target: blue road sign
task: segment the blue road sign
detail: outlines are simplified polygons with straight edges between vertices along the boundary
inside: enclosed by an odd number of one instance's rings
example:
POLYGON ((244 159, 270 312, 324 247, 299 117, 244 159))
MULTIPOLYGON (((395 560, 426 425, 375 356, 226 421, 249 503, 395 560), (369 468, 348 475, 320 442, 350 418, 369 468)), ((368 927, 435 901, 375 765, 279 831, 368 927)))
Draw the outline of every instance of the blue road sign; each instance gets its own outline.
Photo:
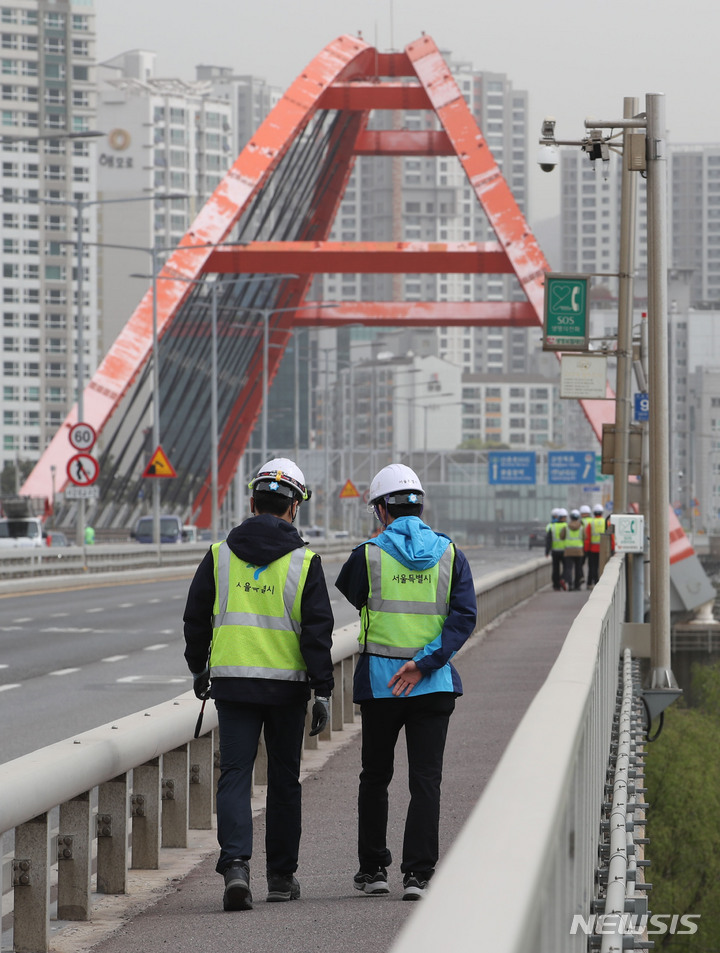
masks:
POLYGON ((644 422, 649 420, 649 398, 647 392, 641 392, 634 395, 634 419, 638 422, 644 422))
POLYGON ((588 451, 561 451, 557 452, 551 451, 548 455, 548 484, 579 484, 588 482, 595 479, 595 453, 588 451))
POLYGON ((532 452, 490 451, 488 457, 489 484, 493 485, 502 484, 515 484, 534 485, 536 481, 536 454, 532 452))

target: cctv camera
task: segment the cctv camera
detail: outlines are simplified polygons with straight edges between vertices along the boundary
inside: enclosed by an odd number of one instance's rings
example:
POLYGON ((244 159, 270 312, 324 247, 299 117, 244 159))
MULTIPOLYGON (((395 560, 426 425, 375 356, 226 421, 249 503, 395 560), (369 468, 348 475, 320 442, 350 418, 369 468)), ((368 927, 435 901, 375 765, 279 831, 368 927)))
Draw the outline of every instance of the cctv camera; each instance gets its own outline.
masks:
POLYGON ((537 161, 541 168, 545 172, 551 172, 557 166, 559 159, 559 150, 557 146, 548 143, 541 144, 538 153, 537 161))

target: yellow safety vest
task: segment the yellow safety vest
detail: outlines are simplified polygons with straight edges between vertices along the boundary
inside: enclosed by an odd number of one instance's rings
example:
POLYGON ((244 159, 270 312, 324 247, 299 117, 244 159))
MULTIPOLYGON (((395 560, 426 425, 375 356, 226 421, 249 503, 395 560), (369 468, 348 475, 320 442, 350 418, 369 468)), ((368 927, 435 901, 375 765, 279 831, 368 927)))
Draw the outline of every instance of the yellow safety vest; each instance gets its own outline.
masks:
POLYGON ((369 586, 368 600, 361 612, 362 621, 359 642, 368 654, 397 658, 411 659, 439 635, 447 615, 455 547, 450 543, 435 567, 421 570, 411 570, 377 546, 370 544, 365 547, 369 586))
POLYGON ((224 540, 212 546, 216 594, 214 608, 213 631, 209 664, 211 677, 243 677, 303 681, 307 680, 306 666, 300 650, 301 602, 309 565, 315 553, 303 546, 264 566, 249 564, 232 553, 224 540))
POLYGON ((551 539, 551 550, 556 551, 563 551, 565 547, 565 540, 560 537, 560 531, 568 525, 563 522, 557 522, 550 525, 551 539))
POLYGON ((583 528, 573 529, 566 525, 566 536, 564 542, 564 550, 566 555, 575 556, 582 556, 584 553, 584 541, 583 528))
POLYGON ((591 535, 590 539, 591 545, 599 545, 601 541, 601 537, 605 531, 606 522, 605 517, 599 516, 601 517, 594 517, 591 522, 591 535))

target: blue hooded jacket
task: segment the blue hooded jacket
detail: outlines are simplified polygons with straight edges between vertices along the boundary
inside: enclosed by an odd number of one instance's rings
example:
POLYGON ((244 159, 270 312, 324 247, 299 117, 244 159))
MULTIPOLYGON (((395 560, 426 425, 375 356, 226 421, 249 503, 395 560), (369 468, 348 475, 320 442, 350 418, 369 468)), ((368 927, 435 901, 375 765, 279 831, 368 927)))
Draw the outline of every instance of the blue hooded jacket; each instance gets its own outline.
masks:
MULTIPOLYGON (((450 660, 473 632, 476 624, 477 604, 471 571, 464 554, 456 548, 451 583, 448 615, 439 636, 419 651, 413 659, 424 676, 407 697, 437 692, 451 692, 457 695, 462 694, 461 681, 450 660)), ((411 571, 425 569, 435 566, 452 541, 445 535, 435 532, 418 517, 408 516, 394 519, 380 535, 355 548, 341 570, 335 585, 357 609, 361 609, 368 599, 369 586, 365 555, 365 546, 377 545, 411 571)), ((358 703, 372 698, 395 698, 387 682, 406 661, 362 653, 359 658, 354 677, 354 701, 358 703)))

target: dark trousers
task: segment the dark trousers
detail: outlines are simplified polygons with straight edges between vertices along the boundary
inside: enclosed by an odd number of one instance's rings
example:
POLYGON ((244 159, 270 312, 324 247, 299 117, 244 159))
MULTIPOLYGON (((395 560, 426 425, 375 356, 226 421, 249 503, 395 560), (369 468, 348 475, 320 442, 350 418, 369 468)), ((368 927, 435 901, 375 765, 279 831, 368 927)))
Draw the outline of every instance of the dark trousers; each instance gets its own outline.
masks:
POLYGON ((569 590, 574 589, 579 589, 582 581, 582 566, 583 558, 581 553, 579 556, 570 556, 566 553, 564 556, 564 579, 569 590))
POLYGON ((455 697, 450 693, 443 692, 404 698, 383 698, 362 702, 360 706, 362 719, 362 763, 358 799, 358 852, 361 869, 370 869, 391 864, 392 856, 387 846, 388 788, 394 772, 394 751, 400 730, 404 727, 409 767, 409 781, 410 801, 405 824, 401 868, 403 872, 431 875, 437 862, 439 850, 438 835, 443 758, 449 719, 455 705, 455 697))
POLYGON ((275 706, 237 703, 217 700, 220 746, 220 775, 217 792, 217 834, 221 852, 215 869, 222 874, 232 860, 251 858, 253 835, 251 800, 252 770, 257 752, 261 729, 264 733, 268 762, 268 781, 266 805, 266 861, 268 870, 286 875, 297 870, 301 823, 301 788, 299 777, 306 708, 306 703, 275 706))
POLYGON ((561 579, 563 578, 564 570, 563 552, 560 550, 554 550, 551 552, 552 562, 552 582, 553 588, 557 590, 561 588, 561 579))
POLYGON ((588 566, 587 583, 588 587, 597 583, 599 576, 599 559, 600 553, 598 552, 589 551, 587 554, 588 566))

